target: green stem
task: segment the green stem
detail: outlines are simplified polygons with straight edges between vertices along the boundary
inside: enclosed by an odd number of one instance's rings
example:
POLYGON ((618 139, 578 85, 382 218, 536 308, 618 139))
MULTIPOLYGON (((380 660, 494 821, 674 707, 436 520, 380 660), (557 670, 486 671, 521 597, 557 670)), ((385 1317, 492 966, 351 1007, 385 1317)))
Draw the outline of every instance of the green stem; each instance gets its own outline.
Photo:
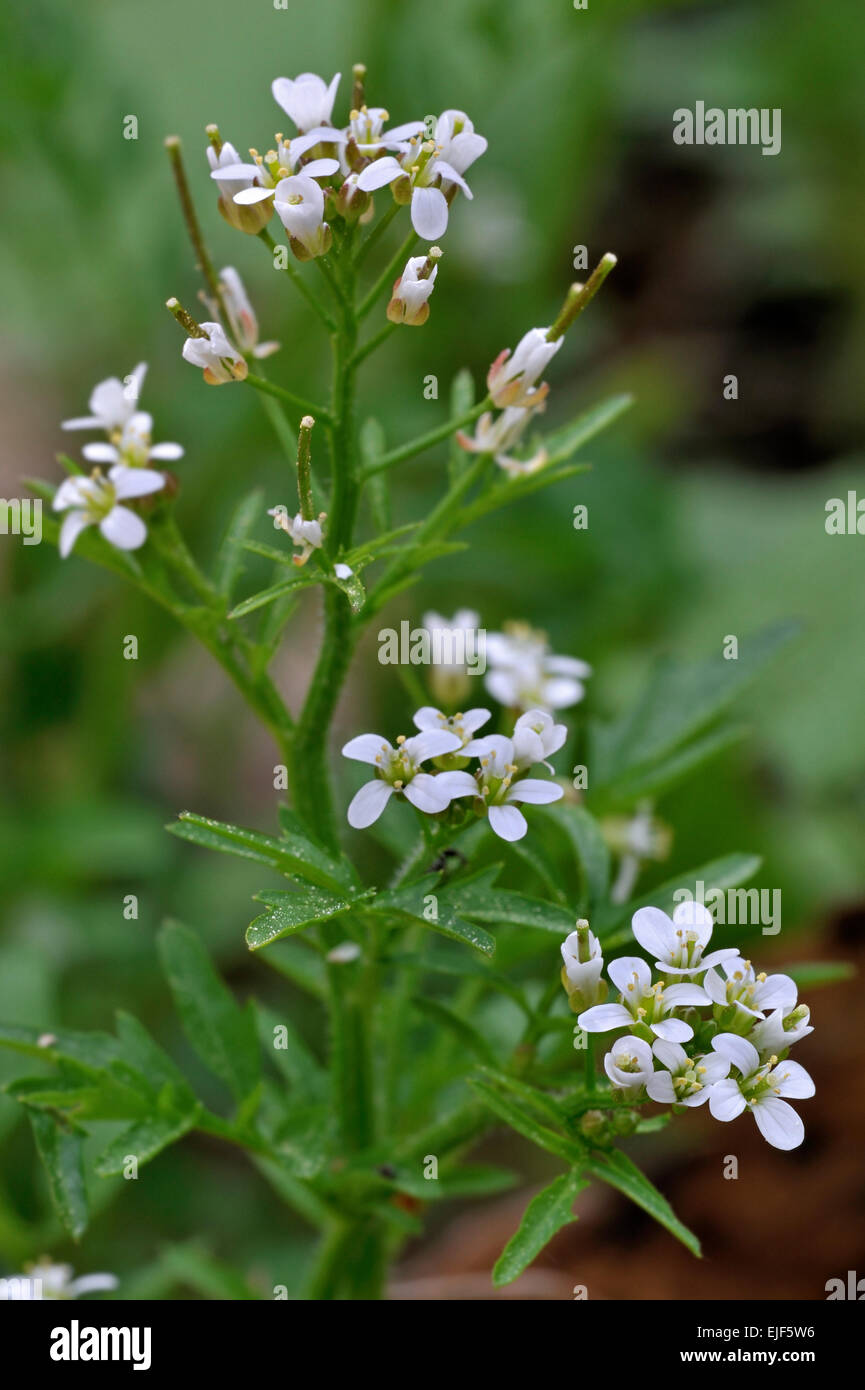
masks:
POLYGON ((324 423, 330 422, 330 413, 326 408, 297 395, 278 385, 260 376, 248 374, 245 379, 246 383, 265 395, 275 398, 284 402, 305 415, 310 414, 324 423))
POLYGON ((399 325, 395 323, 388 321, 365 343, 357 349, 353 359, 353 365, 356 367, 369 356, 377 350, 391 335, 399 325))
MULTIPOLYGON (((335 321, 313 293, 292 261, 291 252, 287 248, 287 257, 285 265, 278 267, 286 273, 307 302, 331 333, 335 331, 336 327, 335 321)), ((272 255, 278 245, 265 227, 257 235, 269 249, 272 255)))
POLYGON ((354 261, 355 270, 359 269, 366 258, 395 218, 399 213, 401 205, 394 202, 383 215, 375 227, 368 235, 359 248, 354 261))
POLYGON ((381 472, 387 470, 451 437, 456 431, 474 422, 482 414, 492 408, 492 400, 487 397, 458 418, 449 420, 444 424, 383 455, 365 469, 362 477, 367 478, 381 472))

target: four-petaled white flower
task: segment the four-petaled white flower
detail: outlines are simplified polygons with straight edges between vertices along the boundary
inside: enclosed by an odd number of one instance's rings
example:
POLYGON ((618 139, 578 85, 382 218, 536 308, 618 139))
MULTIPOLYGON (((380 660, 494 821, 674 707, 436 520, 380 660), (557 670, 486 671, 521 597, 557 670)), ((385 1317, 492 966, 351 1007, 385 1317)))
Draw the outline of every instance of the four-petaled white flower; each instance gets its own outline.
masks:
POLYGON ((385 124, 390 119, 388 111, 383 108, 362 106, 359 110, 352 110, 347 133, 357 146, 361 154, 367 158, 373 157, 384 148, 405 148, 406 143, 410 138, 419 136, 425 130, 424 121, 415 121, 385 130, 385 124))
POLYGON ((116 548, 129 551, 139 548, 146 540, 147 528, 140 516, 121 503, 159 491, 165 486, 165 478, 161 473, 143 468, 131 468, 117 463, 105 477, 97 468, 91 477, 77 476, 69 477, 62 482, 53 499, 53 510, 68 511, 60 529, 59 552, 62 558, 68 556, 81 532, 95 523, 105 539, 116 548))
POLYGON ((474 739, 474 734, 490 717, 490 711, 482 708, 475 708, 449 716, 431 706, 423 706, 413 715, 413 722, 421 732, 443 730, 457 736, 460 741, 456 751, 462 756, 473 756, 481 742, 474 739))
MULTIPOLYGON (((225 309, 229 321, 226 326, 230 331, 234 341, 243 353, 248 353, 257 359, 266 358, 278 350, 281 345, 275 341, 259 342, 259 328, 258 321, 240 276, 234 267, 225 267, 219 272, 220 288, 225 309)), ((211 310, 216 312, 216 305, 211 310)))
POLYGON ((658 907, 647 907, 639 909, 632 918, 632 930, 636 939, 645 950, 656 957, 655 966, 661 973, 669 975, 694 976, 719 963, 738 958, 738 948, 726 948, 713 951, 706 957, 702 954, 711 937, 714 924, 713 917, 703 904, 695 901, 685 901, 676 906, 672 919, 658 907))
POLYGON ((359 173, 358 187, 371 193, 391 183, 396 201, 411 203, 411 219, 415 232, 424 240, 435 241, 445 234, 449 219, 449 203, 455 189, 460 188, 470 200, 473 195, 462 174, 487 148, 484 137, 475 134, 471 121, 462 111, 447 111, 438 119, 435 138, 421 141, 419 134, 411 136, 399 157, 387 155, 375 160, 359 173))
POLYGON ((658 1038, 651 1049, 663 1068, 655 1071, 647 1084, 647 1091, 650 1098, 658 1103, 679 1104, 689 1107, 700 1106, 710 1097, 712 1085, 728 1076, 730 1061, 717 1052, 690 1057, 679 1044, 658 1038))
POLYGON ((273 81, 271 89, 274 99, 292 120, 301 134, 309 132, 315 128, 330 125, 335 99, 341 76, 338 72, 328 85, 318 74, 302 73, 296 79, 278 78, 273 81))
MULTIPOLYGON (((300 511, 292 518, 283 505, 268 510, 268 515, 274 518, 274 525, 285 532, 296 546, 300 548, 300 554, 292 557, 295 564, 299 566, 305 564, 313 550, 321 547, 323 542, 322 522, 326 519, 322 512, 317 519, 305 520, 300 511)), ((349 578, 353 572, 347 565, 336 566, 337 578, 349 578)))
POLYGON ((27 1268, 25 1272, 0 1282, 3 1289, 0 1298, 19 1301, 60 1300, 73 1300, 89 1293, 111 1291, 117 1288, 118 1280, 114 1275, 107 1273, 96 1273, 73 1278, 73 1267, 67 1264, 56 1264, 44 1258, 27 1268))
POLYGON ((543 763, 552 774, 554 770, 548 759, 562 747, 567 737, 567 727, 563 724, 557 724, 549 713, 538 708, 526 712, 517 719, 513 737, 515 760, 519 769, 524 770, 538 763, 543 763))
POLYGON ((615 1041, 611 1049, 604 1057, 604 1069, 614 1088, 621 1091, 626 1100, 636 1100, 652 1078, 654 1064, 651 1046, 644 1040, 632 1035, 626 1035, 615 1041))
POLYGON ((188 337, 184 343, 182 353, 184 360, 202 369, 205 383, 215 385, 246 379, 248 367, 244 358, 231 343, 220 323, 204 321, 200 326, 206 333, 208 337, 188 337))
POLYGON ((430 257, 440 253, 439 248, 432 247, 429 256, 410 257, 402 273, 394 283, 392 297, 387 307, 386 315, 391 322, 417 326, 423 325, 429 317, 429 302, 438 272, 438 264, 429 265, 430 257), (423 270, 429 272, 422 275, 423 270))
MULTIPOLYGON (((343 756, 370 764, 377 769, 377 777, 360 788, 348 807, 347 818, 352 828, 365 829, 376 821, 394 793, 403 795, 419 810, 428 814, 435 814, 446 809, 453 797, 467 794, 465 789, 457 780, 466 775, 458 772, 440 772, 436 776, 423 771, 421 765, 426 761, 456 751, 460 746, 460 738, 455 734, 443 730, 422 732, 410 738, 398 737, 396 748, 376 734, 361 735, 349 741, 342 749, 343 756)), ((472 778, 470 792, 478 792, 472 778)))
POLYGON ((743 1037, 729 1033, 720 1033, 712 1041, 712 1048, 728 1061, 739 1073, 738 1080, 731 1077, 717 1082, 712 1088, 709 1100, 710 1111, 718 1121, 729 1122, 749 1108, 760 1131, 769 1144, 784 1151, 794 1148, 803 1142, 804 1126, 800 1117, 784 1098, 797 1099, 809 1098, 815 1094, 814 1084, 808 1072, 796 1062, 788 1060, 779 1063, 775 1055, 762 1064, 755 1047, 743 1037))
POLYGON ((607 987, 601 976, 604 964, 601 945, 584 920, 579 920, 575 930, 568 935, 560 947, 563 960, 563 979, 573 1011, 585 1010, 606 998, 607 987))
MULTIPOLYGON (((528 828, 526 819, 515 803, 546 804, 559 800, 564 794, 562 787, 555 783, 531 778, 520 778, 513 739, 500 735, 493 735, 477 741, 480 763, 474 794, 481 796, 487 808, 490 825, 496 835, 507 841, 515 841, 524 837, 528 828)), ((456 773, 452 776, 471 779, 467 773, 456 773)), ((468 794, 468 785, 463 794, 468 794)))
POLYGON ((151 441, 153 423, 152 416, 145 412, 135 412, 125 423, 120 431, 114 433, 115 442, 94 442, 83 445, 82 454, 90 462, 96 464, 123 464, 131 468, 145 468, 150 461, 173 461, 183 457, 184 450, 180 444, 169 442, 153 445, 151 441))
POLYGON ((666 986, 661 982, 652 985, 651 968, 641 957, 620 957, 610 963, 606 971, 620 992, 619 1002, 599 1004, 579 1015, 577 1024, 588 1032, 607 1032, 620 1027, 632 1027, 636 1023, 646 1026, 658 1037, 675 1042, 687 1042, 693 1037, 693 1028, 683 1019, 669 1016, 677 1009, 710 1004, 710 1000, 705 990, 695 984, 683 983, 666 986))
POLYGON ((548 341, 548 328, 534 328, 525 333, 512 355, 509 349, 503 350, 491 365, 487 378, 488 389, 495 404, 501 408, 510 406, 535 407, 544 400, 549 390, 548 384, 537 385, 538 380, 551 359, 562 345, 564 338, 548 341))
POLYGON ((774 1010, 765 1018, 758 1020, 747 1035, 748 1039, 760 1054, 764 1061, 770 1054, 778 1055, 786 1051, 814 1030, 810 1023, 810 1010, 807 1005, 799 1005, 790 1010, 780 1007, 774 1010))
POLYGON ((503 706, 524 710, 534 709, 555 710, 572 706, 583 698, 585 691, 582 680, 591 674, 592 667, 575 658, 552 655, 545 634, 535 631, 527 625, 514 623, 506 626, 504 633, 490 634, 487 639, 487 658, 489 666, 485 679, 486 688, 503 706))
POLYGON ((723 962, 726 982, 715 969, 708 970, 704 979, 704 985, 713 1002, 722 1008, 735 1005, 737 1018, 744 1020, 748 1016, 757 1019, 762 1018, 765 1013, 779 1008, 787 1012, 795 1006, 797 998, 797 986, 791 977, 781 974, 756 974, 750 962, 737 955, 723 962))
POLYGON ((113 376, 97 384, 89 399, 90 416, 78 417, 62 422, 61 428, 69 430, 97 428, 105 430, 110 435, 121 430, 136 412, 142 383, 147 371, 147 363, 138 364, 123 381, 113 376))
POLYGON ((512 476, 525 475, 538 471, 548 460, 547 452, 542 446, 528 459, 515 458, 508 452, 519 443, 531 418, 543 408, 539 405, 535 407, 509 406, 496 417, 490 412, 483 413, 477 422, 473 437, 458 430, 456 437, 461 447, 472 453, 492 453, 497 465, 512 476))
POLYGON ((332 237, 329 225, 324 220, 324 194, 320 185, 304 173, 281 179, 275 187, 274 204, 277 213, 288 233, 292 249, 300 259, 311 259, 326 253, 330 246, 332 237))

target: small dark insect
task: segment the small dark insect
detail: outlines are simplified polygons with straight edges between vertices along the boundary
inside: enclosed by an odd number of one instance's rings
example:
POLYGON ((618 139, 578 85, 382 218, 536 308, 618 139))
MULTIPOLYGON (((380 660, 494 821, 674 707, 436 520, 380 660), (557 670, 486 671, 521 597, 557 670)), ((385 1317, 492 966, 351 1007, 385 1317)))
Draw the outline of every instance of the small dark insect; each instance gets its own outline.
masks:
POLYGON ((384 1178, 389 1179, 395 1179, 397 1175, 396 1169, 388 1164, 383 1164, 377 1170, 378 1174, 384 1178))
POLYGON ((449 847, 444 849, 438 857, 433 862, 430 867, 430 872, 441 873, 445 872, 448 867, 448 861, 452 859, 458 859, 463 865, 468 862, 464 855, 458 850, 454 848, 449 847))

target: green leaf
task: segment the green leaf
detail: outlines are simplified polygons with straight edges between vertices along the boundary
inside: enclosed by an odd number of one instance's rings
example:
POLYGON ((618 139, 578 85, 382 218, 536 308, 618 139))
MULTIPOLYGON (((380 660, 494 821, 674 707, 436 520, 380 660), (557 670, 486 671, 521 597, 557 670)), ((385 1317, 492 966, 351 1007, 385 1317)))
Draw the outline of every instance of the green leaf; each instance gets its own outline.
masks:
POLYGON ((217 557, 215 572, 216 587, 226 601, 230 600, 237 582, 243 572, 243 546, 255 524, 263 514, 264 504, 264 493, 259 489, 255 489, 239 502, 232 515, 217 557))
POLYGON ((500 1193, 514 1187, 519 1179, 513 1172, 490 1165, 464 1165, 452 1173, 442 1173, 434 1180, 425 1178, 416 1171, 398 1171, 393 1181, 394 1188, 422 1201, 449 1200, 464 1198, 480 1198, 500 1193))
POLYGON ((139 1168, 168 1146, 183 1137, 195 1124, 195 1111, 180 1116, 174 1113, 163 1115, 155 1114, 133 1124, 112 1141, 97 1161, 95 1172, 102 1177, 116 1176, 122 1173, 129 1156, 135 1156, 139 1168))
POLYGON ((496 948, 495 938, 482 928, 461 918, 440 896, 438 876, 432 875, 412 885, 378 894, 372 907, 366 911, 419 923, 450 939, 467 945, 487 956, 492 956, 496 948), (437 901, 428 907, 436 916, 425 916, 426 898, 431 896, 437 901))
POLYGON ((159 939, 160 956, 187 1038, 205 1066, 225 1083, 238 1104, 250 1101, 259 1085, 261 1062, 254 1015, 251 1008, 241 1009, 217 973, 207 952, 195 933, 178 922, 168 922, 162 929, 159 939))
POLYGON ((643 697, 633 710, 613 724, 592 726, 589 761, 593 769, 593 791, 614 784, 626 774, 652 766, 693 737, 722 713, 740 691, 795 632, 798 625, 786 621, 740 642, 738 660, 725 660, 720 653, 707 661, 687 665, 666 661, 660 663, 647 683, 643 697))
POLYGON ((714 758, 741 742, 748 731, 744 725, 733 725, 714 730, 699 738, 667 757, 663 757, 655 764, 642 770, 626 772, 612 784, 611 790, 617 801, 632 802, 648 797, 656 797, 687 778, 714 758))
POLYGON ((608 427, 632 406, 634 397, 626 394, 620 394, 611 397, 582 413, 570 424, 546 437, 545 445, 549 458, 548 467, 569 460, 583 444, 608 427))
POLYGON ((610 873, 610 859, 609 850, 597 821, 585 807, 578 805, 559 805, 554 808, 544 808, 542 817, 552 821, 561 827, 566 835, 579 868, 581 888, 581 907, 585 909, 585 914, 591 919, 607 896, 610 873))
POLYGON ((507 478, 503 481, 494 484, 491 488, 465 507, 459 514, 458 528, 462 529, 491 512, 526 497, 539 490, 589 471, 590 465, 586 463, 571 464, 555 467, 548 463, 534 472, 507 478))
POLYGON ((496 889, 491 885, 501 869, 501 865, 494 865, 467 879, 445 884, 439 892, 439 907, 443 901, 454 909, 459 915, 475 921, 532 928, 551 932, 560 936, 573 930, 574 916, 566 907, 503 889, 496 889))
POLYGON ((255 895, 255 900, 264 903, 267 910, 249 925, 246 932, 246 942, 251 950, 260 949, 279 939, 352 910, 372 896, 373 890, 351 897, 321 889, 312 889, 297 892, 279 890, 262 892, 255 895))
MULTIPOLYGON (((385 471, 370 474, 367 480, 366 494, 369 499, 372 518, 377 530, 381 532, 389 531, 392 524, 390 494, 390 481, 385 471)), ((377 419, 369 417, 362 426, 359 433, 360 454, 364 469, 368 469, 386 453, 386 440, 383 428, 377 419)))
POLYGON ((326 1071, 320 1064, 288 1018, 258 1003, 256 1009, 261 1045, 290 1084, 292 1094, 299 1099, 311 1102, 319 1100, 328 1094, 329 1079, 326 1071))
MULTIPOLYGON (((476 401, 476 393, 474 379, 469 369, 461 368, 452 379, 449 396, 449 415, 451 419, 460 419, 471 411, 476 401)), ((460 446, 455 434, 451 437, 448 465, 449 480, 454 482, 471 462, 471 455, 460 446)))
POLYGON ((46 1171, 52 1201, 61 1221, 74 1240, 78 1241, 86 1229, 88 1221, 88 1204, 84 1178, 82 1137, 79 1131, 49 1115, 36 1110, 30 1110, 29 1114, 37 1149, 46 1171))
MULTIPOLYGON (((305 571, 299 570, 292 578, 279 582, 249 597, 233 608, 227 615, 230 620, 238 619, 287 595, 319 583, 325 582, 326 576, 319 570, 305 571)), ((256 553, 262 553, 261 548, 247 541, 244 548, 255 549, 256 553)))
POLYGON ((581 1164, 584 1158, 584 1146, 562 1134, 556 1132, 540 1122, 509 1095, 504 1095, 493 1085, 478 1077, 468 1077, 469 1084, 488 1108, 509 1126, 535 1145, 572 1164, 581 1164))
POLYGON ((594 1153, 585 1161, 585 1168, 598 1178, 616 1188, 645 1211, 679 1240, 698 1258, 701 1254, 700 1243, 696 1236, 679 1221, 666 1199, 621 1150, 615 1150, 608 1153, 594 1153))
POLYGON ((493 1270, 493 1284, 499 1288, 513 1281, 528 1267, 560 1229, 577 1219, 572 1209, 575 1198, 588 1184, 580 1175, 579 1169, 575 1168, 561 1175, 534 1197, 527 1206, 518 1229, 504 1249, 493 1270))
POLYGON ((411 522, 389 530, 361 544, 339 558, 344 562, 352 567, 362 564, 369 563, 384 552, 388 551, 395 541, 417 529, 421 522, 411 522))
POLYGON ((295 831, 284 831, 280 839, 255 831, 209 819, 189 812, 182 812, 177 822, 166 826, 170 833, 199 846, 247 858, 271 868, 286 877, 299 876, 319 886, 343 892, 354 882, 354 869, 346 858, 337 860, 308 838, 295 831))
POLYGON ((753 877, 758 871, 763 860, 758 856, 738 853, 726 856, 694 869, 688 870, 656 887, 641 897, 623 905, 612 904, 596 918, 594 929, 604 948, 617 947, 633 940, 630 927, 631 916, 641 907, 654 906, 671 915, 678 901, 673 894, 685 888, 694 895, 698 881, 703 883, 706 898, 713 889, 725 889, 737 886, 753 877), (612 929, 625 919, 629 923, 616 932, 612 929))
POLYGON ((421 995, 416 995, 412 1001, 416 1009, 425 1014, 436 1023, 453 1034, 466 1052, 477 1057, 479 1061, 493 1067, 498 1066, 498 1058, 488 1041, 469 1023, 437 1000, 421 995))
POLYGON ((178 1112, 193 1112, 197 1106, 197 1101, 186 1079, 166 1052, 153 1040, 143 1024, 136 1018, 120 1010, 117 1014, 117 1035, 125 1056, 140 1072, 155 1089, 163 1092, 167 1089, 178 1112))

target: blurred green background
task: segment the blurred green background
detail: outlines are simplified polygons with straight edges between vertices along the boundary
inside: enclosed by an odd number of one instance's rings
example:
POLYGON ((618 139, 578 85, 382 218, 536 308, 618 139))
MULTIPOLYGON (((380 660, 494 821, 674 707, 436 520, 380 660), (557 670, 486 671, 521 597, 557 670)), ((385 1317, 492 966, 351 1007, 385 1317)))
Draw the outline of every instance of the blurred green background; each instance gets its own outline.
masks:
MULTIPOLYGON (((400 122, 453 106, 466 108, 491 148, 469 174, 476 200, 455 205, 428 327, 395 335, 362 373, 362 408, 381 417, 391 444, 446 419, 448 381, 465 364, 481 379, 492 357, 531 326, 550 322, 574 273, 573 247, 616 251, 621 263, 552 366, 547 424, 558 425, 605 393, 633 391, 636 407, 586 453, 594 469, 474 528, 469 550, 440 562, 395 605, 393 619, 474 606, 490 630, 515 617, 547 630, 554 650, 584 657, 595 667, 585 708, 604 717, 630 705, 657 653, 700 658, 778 618, 799 617, 802 633, 739 706, 753 736, 658 808, 676 832, 669 873, 737 849, 765 854, 760 884, 783 889, 785 947, 801 929, 819 940, 833 913, 855 923, 863 901, 865 539, 825 535, 825 501, 860 486, 865 322, 862 55, 865 13, 853 0, 832 4, 591 2, 580 12, 567 0, 326 0, 238 5, 227 0, 14 4, 0 22, 8 66, 0 113, 6 216, 0 257, 4 303, 0 496, 22 496, 22 476, 59 477, 53 454, 91 437, 62 435, 58 420, 83 413, 94 382, 150 362, 142 405, 155 415, 155 438, 182 442, 180 516, 198 556, 211 556, 238 495, 260 482, 272 503, 291 500, 290 479, 253 391, 209 389, 181 360, 179 331, 162 306, 171 293, 193 307, 198 286, 161 141, 178 133, 215 262, 241 271, 266 336, 282 340, 272 377, 315 397, 326 389, 324 346, 308 311, 256 241, 231 230, 218 215, 204 157, 203 125, 212 120, 239 149, 266 148, 285 121, 269 94, 275 75, 344 72, 337 113, 344 120, 353 61, 368 64, 367 98, 400 122), (672 111, 701 99, 708 105, 782 107, 783 152, 765 159, 756 147, 679 147, 672 142, 672 111), (589 530, 572 530, 575 503, 589 506, 589 530), (725 374, 738 375, 739 400, 721 398, 725 374), (426 375, 439 376, 440 400, 423 399, 426 375), (127 115, 138 117, 138 141, 122 138, 127 115)), ((106 1028, 117 1005, 138 1013, 183 1055, 154 956, 154 930, 168 912, 201 930, 237 992, 274 990, 242 943, 260 873, 169 839, 162 827, 181 808, 271 829, 273 752, 216 669, 169 621, 100 570, 1 538, 0 716, 2 720, 0 1014, 5 1021, 106 1028), (126 633, 139 636, 139 661, 121 659, 126 633), (123 920, 122 901, 139 895, 139 920, 123 920)), ((119 1271, 126 1292, 204 1292, 170 1247, 198 1236, 251 1278, 295 1286, 306 1239, 238 1157, 197 1141, 169 1152, 121 1194, 103 1184, 114 1210, 87 1235, 85 1266, 119 1271)), ((0 1099, 0 1264, 11 1268, 59 1243, 27 1132, 7 1099, 0 1099)), ((367 644, 356 659, 336 732, 408 725, 407 697, 367 644)), ((290 627, 274 673, 296 704, 318 637, 315 595, 290 627)), ((404 465, 395 485, 396 522, 422 516, 442 487, 441 453, 404 465)))

